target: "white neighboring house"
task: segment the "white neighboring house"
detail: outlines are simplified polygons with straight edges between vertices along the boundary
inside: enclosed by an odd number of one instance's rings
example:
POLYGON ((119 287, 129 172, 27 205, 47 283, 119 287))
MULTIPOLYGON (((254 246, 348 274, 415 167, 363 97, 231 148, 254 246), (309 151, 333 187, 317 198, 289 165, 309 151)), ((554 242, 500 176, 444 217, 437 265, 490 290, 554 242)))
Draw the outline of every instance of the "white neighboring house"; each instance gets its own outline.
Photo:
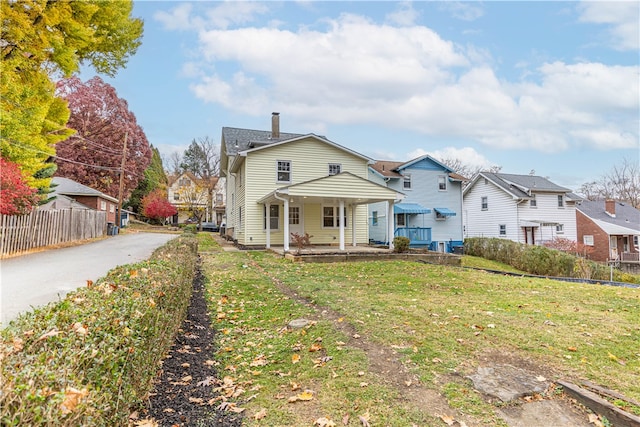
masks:
POLYGON ((555 184, 542 176, 480 172, 463 191, 463 213, 464 237, 488 237, 503 238, 526 244, 542 244, 555 238, 565 238, 573 241, 577 240, 576 213, 576 202, 581 199, 570 190, 555 184))

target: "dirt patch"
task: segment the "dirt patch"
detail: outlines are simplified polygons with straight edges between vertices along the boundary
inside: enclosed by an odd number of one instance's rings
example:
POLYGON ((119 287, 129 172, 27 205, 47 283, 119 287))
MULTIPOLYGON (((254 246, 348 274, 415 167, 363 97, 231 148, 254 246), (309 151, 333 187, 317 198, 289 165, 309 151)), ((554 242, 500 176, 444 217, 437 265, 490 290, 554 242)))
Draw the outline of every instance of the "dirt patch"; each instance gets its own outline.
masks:
POLYGON ((224 383, 218 376, 214 360, 215 333, 211 326, 204 290, 204 277, 198 266, 193 291, 187 315, 171 349, 163 362, 161 372, 156 382, 154 391, 150 396, 148 406, 140 412, 139 419, 153 419, 161 426, 177 426, 181 427, 194 426, 216 426, 233 427, 241 425, 243 415, 234 413, 223 405, 225 398, 215 389, 224 388, 224 383))

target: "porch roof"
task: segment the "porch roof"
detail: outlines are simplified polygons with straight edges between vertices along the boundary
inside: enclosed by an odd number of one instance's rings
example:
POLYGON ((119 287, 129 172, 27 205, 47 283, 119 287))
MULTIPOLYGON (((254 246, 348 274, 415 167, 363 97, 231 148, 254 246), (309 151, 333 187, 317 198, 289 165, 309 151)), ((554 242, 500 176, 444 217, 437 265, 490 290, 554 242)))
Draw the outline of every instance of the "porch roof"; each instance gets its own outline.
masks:
POLYGON ((350 204, 366 204, 384 201, 395 202, 403 199, 404 194, 347 172, 337 174, 279 188, 265 195, 256 202, 260 204, 271 203, 279 203, 285 197, 296 203, 329 203, 343 200, 350 204))
POLYGON ((424 214, 432 212, 430 209, 426 208, 421 205, 417 203, 399 203, 394 206, 394 214, 424 214))
POLYGON ((640 235, 640 231, 630 228, 615 224, 595 219, 591 220, 602 229, 606 233, 610 236, 615 235, 640 235))

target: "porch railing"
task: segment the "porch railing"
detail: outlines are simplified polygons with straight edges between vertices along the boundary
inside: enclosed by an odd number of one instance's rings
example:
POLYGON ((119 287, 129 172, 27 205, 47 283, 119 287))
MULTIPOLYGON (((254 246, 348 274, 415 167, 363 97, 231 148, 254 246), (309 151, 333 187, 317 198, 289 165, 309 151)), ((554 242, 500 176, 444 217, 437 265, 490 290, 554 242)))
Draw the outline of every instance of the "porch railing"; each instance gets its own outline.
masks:
POLYGON ((628 253, 624 252, 620 254, 620 261, 623 262, 631 262, 640 263, 640 253, 628 253))
POLYGON ((431 228, 417 227, 397 227, 394 233, 394 237, 405 237, 409 238, 411 245, 427 245, 431 243, 431 228))

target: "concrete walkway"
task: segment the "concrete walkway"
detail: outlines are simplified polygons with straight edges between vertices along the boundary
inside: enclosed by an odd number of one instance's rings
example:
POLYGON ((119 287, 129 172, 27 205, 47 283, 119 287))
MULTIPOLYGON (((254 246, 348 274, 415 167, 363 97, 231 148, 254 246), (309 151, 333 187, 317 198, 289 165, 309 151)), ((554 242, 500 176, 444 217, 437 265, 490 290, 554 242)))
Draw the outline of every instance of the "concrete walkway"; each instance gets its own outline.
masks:
POLYGON ((50 250, 11 258, 0 261, 0 321, 3 326, 23 312, 35 307, 59 300, 70 291, 82 286, 86 286, 87 280, 95 281, 116 266, 138 262, 149 258, 154 250, 177 236, 176 234, 147 233, 131 233, 117 235, 101 240, 77 246, 50 250))

